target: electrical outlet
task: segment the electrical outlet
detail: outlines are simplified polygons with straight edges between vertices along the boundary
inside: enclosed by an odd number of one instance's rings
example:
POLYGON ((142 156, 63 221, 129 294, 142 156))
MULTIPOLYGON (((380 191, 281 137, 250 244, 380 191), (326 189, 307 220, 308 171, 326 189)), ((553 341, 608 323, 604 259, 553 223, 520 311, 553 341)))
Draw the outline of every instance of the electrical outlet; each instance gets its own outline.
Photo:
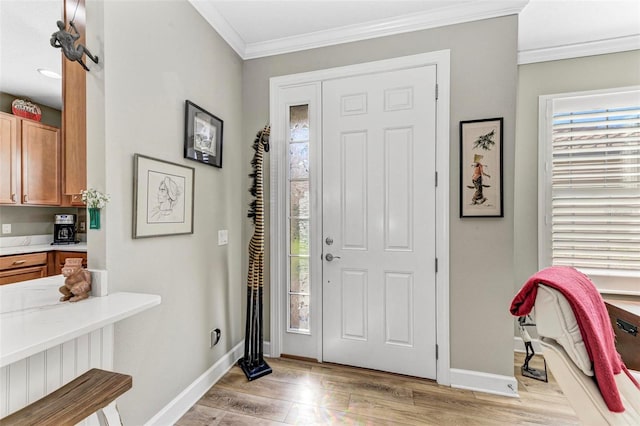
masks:
POLYGON ((217 328, 210 331, 210 348, 212 348, 216 345, 217 345, 220 340, 221 336, 221 329, 217 328))
POLYGON ((86 230, 86 222, 82 221, 81 221, 79 225, 79 231, 81 232, 85 232, 86 230))
POLYGON ((11 224, 2 224, 2 234, 9 234, 12 232, 12 228, 11 224))
POLYGON ((219 246, 228 244, 228 230, 219 230, 218 233, 218 244, 219 246))

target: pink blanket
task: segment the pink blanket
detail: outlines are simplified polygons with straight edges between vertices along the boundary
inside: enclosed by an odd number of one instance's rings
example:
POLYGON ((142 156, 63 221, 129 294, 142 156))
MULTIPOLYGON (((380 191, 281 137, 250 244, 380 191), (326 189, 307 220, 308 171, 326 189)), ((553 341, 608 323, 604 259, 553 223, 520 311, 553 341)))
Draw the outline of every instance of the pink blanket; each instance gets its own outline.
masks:
POLYGON ((586 348, 589 357, 592 362, 596 381, 605 402, 611 412, 624 412, 624 408, 613 376, 624 370, 635 385, 640 388, 639 384, 628 371, 616 350, 615 345, 613 328, 603 300, 594 285, 588 277, 571 267, 556 267, 545 268, 531 276, 514 298, 509 311, 516 316, 523 316, 530 313, 534 305, 539 284, 544 284, 561 292, 570 304, 576 317, 586 348))

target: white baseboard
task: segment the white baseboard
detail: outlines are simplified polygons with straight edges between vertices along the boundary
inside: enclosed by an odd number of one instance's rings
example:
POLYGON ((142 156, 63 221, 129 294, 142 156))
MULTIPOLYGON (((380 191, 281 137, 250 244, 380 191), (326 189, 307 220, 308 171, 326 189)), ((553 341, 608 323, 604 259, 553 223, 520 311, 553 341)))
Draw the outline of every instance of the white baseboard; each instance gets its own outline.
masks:
MULTIPOLYGON (((520 337, 514 336, 514 352, 522 352, 522 353, 526 352, 523 339, 520 337)), ((532 344, 534 352, 537 354, 541 354, 544 352, 543 349, 538 340, 532 340, 532 344)))
POLYGON ((236 362, 243 355, 244 339, 230 351, 223 356, 210 368, 183 391, 146 423, 146 426, 175 424, 223 375, 227 373, 236 362))
POLYGON ((475 371, 458 369, 450 369, 451 387, 511 397, 518 397, 518 384, 515 377, 499 375, 475 371))

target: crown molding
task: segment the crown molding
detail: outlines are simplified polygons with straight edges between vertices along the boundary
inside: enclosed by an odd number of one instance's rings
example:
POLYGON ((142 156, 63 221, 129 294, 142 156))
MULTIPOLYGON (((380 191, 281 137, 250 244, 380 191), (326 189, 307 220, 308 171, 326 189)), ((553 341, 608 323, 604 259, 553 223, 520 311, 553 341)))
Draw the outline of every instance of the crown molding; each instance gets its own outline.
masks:
POLYGON ((337 29, 315 32, 298 36, 248 44, 245 50, 245 59, 250 59, 322 47, 422 30, 473 21, 517 14, 525 7, 529 0, 519 0, 515 1, 481 2, 468 3, 448 7, 432 11, 428 11, 406 15, 395 18, 372 21, 361 24, 342 27, 337 29))
POLYGON ((213 4, 213 2, 200 0, 188 0, 189 2, 196 10, 218 33, 242 59, 246 59, 245 54, 246 45, 244 41, 223 16, 218 11, 213 4))
POLYGON ((634 35, 572 44, 534 49, 525 50, 518 53, 518 64, 521 65, 549 61, 566 59, 621 52, 633 50, 640 50, 640 34, 634 35))
POLYGON ((446 7, 436 10, 406 15, 391 19, 376 20, 356 25, 346 26, 331 30, 321 31, 295 36, 254 43, 245 43, 239 35, 216 9, 213 3, 200 0, 189 0, 194 7, 238 54, 244 60, 257 58, 363 40, 479 20, 521 13, 520 12, 530 0, 477 1, 446 7))

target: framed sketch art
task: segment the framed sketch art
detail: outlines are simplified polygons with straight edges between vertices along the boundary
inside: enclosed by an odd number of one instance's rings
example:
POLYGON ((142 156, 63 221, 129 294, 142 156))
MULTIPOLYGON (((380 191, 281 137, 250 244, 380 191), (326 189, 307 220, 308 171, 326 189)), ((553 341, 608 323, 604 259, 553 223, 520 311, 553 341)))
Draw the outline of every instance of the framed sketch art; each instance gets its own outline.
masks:
POLYGON ((465 121, 460 121, 460 217, 503 217, 503 169, 502 158, 503 136, 503 118, 488 119, 465 121))
POLYGON ((185 110, 185 128, 184 157, 190 159, 221 168, 222 164, 223 122, 222 120, 186 99, 185 110))
POLYGON ((138 154, 134 154, 134 189, 133 212, 133 238, 139 238, 193 233, 194 179, 194 168, 188 167, 138 154))

